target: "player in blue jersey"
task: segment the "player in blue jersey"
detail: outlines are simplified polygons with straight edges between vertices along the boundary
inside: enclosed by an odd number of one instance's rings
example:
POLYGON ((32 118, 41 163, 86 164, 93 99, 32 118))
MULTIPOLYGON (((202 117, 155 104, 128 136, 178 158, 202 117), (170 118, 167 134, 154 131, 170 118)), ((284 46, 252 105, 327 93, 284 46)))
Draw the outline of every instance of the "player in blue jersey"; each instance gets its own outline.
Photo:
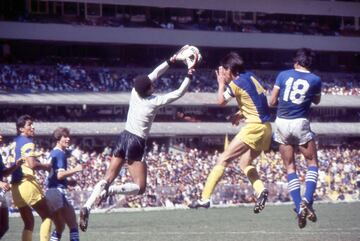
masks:
POLYGON ((317 218, 312 206, 313 204, 313 195, 316 189, 318 174, 318 163, 316 145, 314 140, 315 134, 311 131, 309 119, 310 107, 312 103, 319 104, 321 97, 321 81, 320 77, 310 72, 314 58, 314 54, 311 49, 304 48, 297 50, 294 60, 294 68, 292 69, 280 72, 277 77, 275 85, 273 89, 270 101, 271 106, 277 106, 276 130, 274 136, 275 141, 280 144, 279 149, 282 158, 287 171, 288 185, 288 189, 295 205, 295 209, 298 215, 298 226, 303 229, 306 225, 306 217, 311 221, 316 222, 317 218), (296 170, 296 164, 294 160, 294 148, 297 146, 307 161, 308 168, 305 179, 306 187, 305 195, 301 199, 300 184, 296 170))
POLYGON ((259 213, 265 206, 268 195, 268 191, 265 187, 254 165, 252 165, 253 160, 259 156, 261 152, 269 149, 271 140, 271 136, 270 113, 265 93, 265 90, 254 74, 245 70, 243 60, 237 53, 231 52, 221 60, 220 66, 216 72, 218 84, 218 101, 219 105, 226 105, 233 98, 237 100, 239 110, 232 118, 232 123, 237 126, 243 118, 246 124, 230 143, 224 151, 219 157, 216 164, 209 175, 202 193, 201 200, 196 201, 189 205, 190 208, 197 208, 201 207, 208 208, 210 205, 210 198, 217 184, 223 175, 228 164, 237 159, 240 167, 251 183, 256 194, 257 199, 254 209, 254 213, 259 213))
POLYGON ((61 235, 65 228, 65 224, 69 227, 70 233, 70 241, 79 241, 79 234, 75 211, 69 200, 67 192, 67 185, 73 185, 77 182, 72 179, 66 179, 75 174, 75 173, 83 171, 83 167, 80 163, 71 169, 68 169, 67 160, 69 153, 67 149, 70 143, 70 132, 68 128, 59 127, 54 131, 53 136, 56 142, 56 145, 50 154, 52 169, 48 177, 47 182, 48 189, 46 193, 46 199, 52 213, 54 223, 56 228, 51 235, 50 241, 56 241, 61 239, 61 235))
MULTIPOLYGON (((3 177, 5 177, 9 175, 22 165, 24 161, 21 159, 17 160, 14 165, 8 168, 6 168, 3 162, 2 156, 0 153, 0 239, 2 238, 7 231, 9 227, 9 223, 8 214, 9 213, 7 203, 5 197, 5 193, 10 190, 10 186, 8 182, 3 182, 3 177)), ((0 133, 0 143, 2 143, 2 136, 0 133)))
POLYGON ((21 157, 25 161, 21 168, 18 168, 12 173, 11 186, 12 195, 15 206, 17 206, 24 223, 24 229, 22 235, 22 241, 32 241, 32 234, 34 226, 34 217, 32 213, 32 208, 36 211, 42 219, 42 223, 40 227, 40 241, 48 241, 50 237, 50 226, 51 228, 50 212, 44 195, 42 189, 35 176, 35 170, 50 170, 51 166, 48 164, 42 164, 36 159, 35 148, 32 138, 34 135, 35 131, 32 118, 28 115, 24 115, 17 118, 16 127, 18 136, 14 140, 10 147, 9 158, 13 165, 15 165, 15 160, 19 160, 21 157))

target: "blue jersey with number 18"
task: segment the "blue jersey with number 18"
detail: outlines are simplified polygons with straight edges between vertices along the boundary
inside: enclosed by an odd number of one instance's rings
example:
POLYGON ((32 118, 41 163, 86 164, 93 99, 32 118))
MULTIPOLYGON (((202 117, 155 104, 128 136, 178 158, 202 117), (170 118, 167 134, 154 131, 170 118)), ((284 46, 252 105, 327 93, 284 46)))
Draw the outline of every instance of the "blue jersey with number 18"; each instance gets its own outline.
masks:
POLYGON ((308 71, 296 69, 291 69, 284 71, 280 72, 276 80, 275 87, 280 89, 279 95, 279 99, 277 111, 277 117, 287 119, 304 118, 308 118, 310 113, 310 108, 313 98, 317 95, 321 95, 321 81, 320 77, 308 71))

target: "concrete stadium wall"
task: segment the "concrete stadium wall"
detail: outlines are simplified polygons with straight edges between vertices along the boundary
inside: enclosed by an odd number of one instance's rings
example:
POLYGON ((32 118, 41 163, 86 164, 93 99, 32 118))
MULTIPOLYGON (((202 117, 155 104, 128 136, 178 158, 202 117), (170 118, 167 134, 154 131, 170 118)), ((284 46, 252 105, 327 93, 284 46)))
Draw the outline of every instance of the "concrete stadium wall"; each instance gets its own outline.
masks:
POLYGON ((360 52, 360 37, 326 36, 318 36, 287 34, 255 33, 241 33, 229 32, 207 31, 174 30, 151 28, 127 28, 95 26, 87 26, 64 24, 53 24, 10 22, 4 21, 0 23, 0 39, 26 40, 49 41, 98 43, 109 44, 131 44, 179 46, 190 43, 197 46, 232 48, 283 49, 291 50, 303 47, 307 47, 319 51, 345 51, 360 52))

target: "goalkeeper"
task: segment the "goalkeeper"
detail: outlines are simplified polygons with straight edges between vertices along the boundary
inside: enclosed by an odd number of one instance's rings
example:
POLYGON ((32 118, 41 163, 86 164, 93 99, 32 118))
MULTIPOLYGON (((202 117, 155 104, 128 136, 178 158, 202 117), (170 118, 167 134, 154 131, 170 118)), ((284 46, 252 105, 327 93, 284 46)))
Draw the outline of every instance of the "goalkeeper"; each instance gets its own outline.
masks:
POLYGON ((152 123, 157 113, 160 108, 175 101, 184 95, 190 85, 194 69, 189 65, 188 73, 179 88, 166 94, 160 95, 154 95, 153 83, 172 65, 178 61, 185 62, 185 58, 181 53, 173 55, 169 60, 162 63, 157 67, 148 75, 141 75, 134 78, 134 86, 131 92, 129 107, 125 129, 120 135, 113 151, 111 161, 104 178, 96 184, 92 193, 87 201, 80 211, 80 229, 85 232, 87 228, 90 210, 96 201, 98 205, 110 195, 114 194, 133 195, 144 194, 146 187, 147 169, 147 165, 143 157, 145 151, 147 138, 149 134, 152 123), (129 172, 134 182, 129 182, 119 186, 110 185, 118 175, 122 167, 127 162, 129 172))

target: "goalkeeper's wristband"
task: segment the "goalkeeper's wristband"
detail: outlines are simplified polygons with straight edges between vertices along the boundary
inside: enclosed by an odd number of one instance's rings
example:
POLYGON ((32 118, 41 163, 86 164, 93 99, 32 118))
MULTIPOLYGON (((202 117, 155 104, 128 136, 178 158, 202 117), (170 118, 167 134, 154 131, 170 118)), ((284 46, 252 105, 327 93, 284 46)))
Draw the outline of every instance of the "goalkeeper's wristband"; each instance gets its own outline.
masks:
POLYGON ((187 73, 186 76, 188 78, 191 80, 193 79, 193 74, 191 74, 187 73))

